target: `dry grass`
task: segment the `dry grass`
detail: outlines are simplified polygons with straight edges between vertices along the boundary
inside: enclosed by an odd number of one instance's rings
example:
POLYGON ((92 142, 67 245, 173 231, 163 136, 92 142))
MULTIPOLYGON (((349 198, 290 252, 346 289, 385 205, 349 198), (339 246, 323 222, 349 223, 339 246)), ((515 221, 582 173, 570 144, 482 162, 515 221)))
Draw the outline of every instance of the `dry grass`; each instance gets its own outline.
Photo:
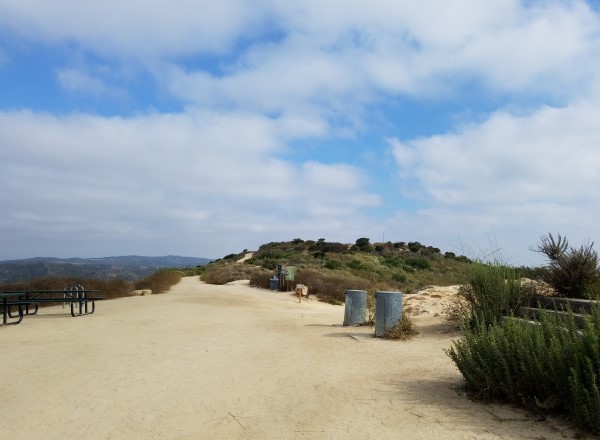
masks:
POLYGON ((154 273, 143 279, 136 281, 134 285, 135 289, 151 289, 153 294, 159 294, 167 291, 181 280, 183 273, 176 270, 161 270, 154 273))
MULTIPOLYGON (((71 286, 78 285, 90 290, 100 290, 99 296, 109 299, 124 297, 129 296, 131 291, 135 289, 151 289, 153 293, 161 293, 165 292, 172 286, 176 284, 181 280, 182 272, 171 270, 160 270, 143 279, 134 282, 117 279, 110 280, 90 279, 71 277, 49 277, 7 284, 3 284, 0 288, 1 291, 54 290, 62 290, 71 286)), ((61 292, 47 296, 49 297, 62 298, 61 292)))
MULTIPOLYGON (((62 290, 74 285, 80 285, 89 290, 101 290, 100 295, 106 298, 115 298, 128 296, 130 291, 134 289, 131 282, 119 279, 109 280, 87 279, 71 277, 49 277, 1 285, 0 290, 5 291, 47 290, 62 290)), ((58 293, 53 295, 48 295, 51 297, 61 298, 62 294, 58 293)))
MULTIPOLYGON (((258 275, 265 276, 266 273, 269 278, 271 276, 271 272, 266 269, 260 267, 232 262, 233 263, 221 264, 210 264, 206 267, 205 271, 201 277, 202 280, 209 284, 222 285, 233 281, 245 279, 252 279, 253 277, 258 275)), ((258 287, 268 287, 268 283, 267 286, 262 285, 258 287)))
POLYGON ((470 310, 469 305, 464 295, 462 295, 460 289, 459 292, 451 303, 448 304, 442 311, 442 315, 444 319, 451 329, 459 330, 462 322, 469 317, 470 310))
POLYGON ((250 278, 249 278, 251 287, 252 286, 269 289, 270 287, 270 280, 272 273, 267 270, 263 271, 257 271, 251 274, 250 278))
POLYGON ((418 334, 419 332, 416 327, 413 320, 410 317, 407 312, 403 310, 402 316, 400 321, 393 327, 387 330, 384 335, 384 339, 399 340, 407 340, 418 334))

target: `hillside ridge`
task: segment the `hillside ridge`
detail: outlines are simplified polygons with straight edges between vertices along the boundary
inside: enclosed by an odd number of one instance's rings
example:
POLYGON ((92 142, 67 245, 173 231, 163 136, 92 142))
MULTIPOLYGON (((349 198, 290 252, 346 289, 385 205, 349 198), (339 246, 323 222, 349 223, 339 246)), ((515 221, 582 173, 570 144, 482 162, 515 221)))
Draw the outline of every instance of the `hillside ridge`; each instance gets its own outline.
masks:
POLYGON ((208 264, 213 259, 194 257, 186 257, 173 255, 161 256, 144 256, 130 255, 128 256, 119 256, 92 258, 77 258, 37 257, 25 259, 0 261, 0 283, 6 283, 48 277, 77 277, 103 279, 114 279, 133 280, 144 277, 161 268, 176 268, 193 267, 208 264))

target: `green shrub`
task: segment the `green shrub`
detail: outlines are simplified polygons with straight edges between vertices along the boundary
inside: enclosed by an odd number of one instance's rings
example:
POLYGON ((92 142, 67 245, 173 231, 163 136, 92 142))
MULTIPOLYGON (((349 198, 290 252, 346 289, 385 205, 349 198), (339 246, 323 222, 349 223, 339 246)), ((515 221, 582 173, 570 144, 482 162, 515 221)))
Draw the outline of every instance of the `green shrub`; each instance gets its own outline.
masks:
POLYGON ((575 351, 574 361, 570 369, 569 385, 571 394, 571 412, 579 423, 590 428, 593 432, 600 433, 600 307, 596 307, 592 312, 590 318, 586 320, 583 335, 577 340, 579 349, 575 351))
POLYGON ((476 397, 489 400, 500 400, 529 405, 539 411, 551 410, 565 412, 573 417, 582 427, 595 433, 600 433, 600 308, 597 307, 586 320, 585 328, 580 332, 573 314, 569 310, 565 315, 541 312, 538 326, 513 319, 506 319, 502 325, 489 326, 478 319, 475 326, 463 326, 463 339, 455 341, 448 353, 465 378, 467 389, 476 397))
POLYGON ((228 264, 213 264, 209 265, 204 273, 201 277, 203 281, 209 284, 222 285, 233 281, 251 278, 253 274, 261 272, 271 274, 268 270, 264 268, 236 263, 232 263, 228 264))
POLYGON ((467 300, 473 325, 476 323, 472 320, 477 319, 487 326, 497 323, 501 316, 509 316, 514 314, 520 305, 530 302, 534 292, 528 287, 522 286, 519 274, 515 269, 498 263, 492 264, 477 264, 473 266, 467 283, 461 287, 460 294, 467 300))
POLYGON ((410 258, 405 261, 405 264, 411 267, 416 268, 422 270, 430 270, 431 266, 428 260, 423 258, 410 258))
POLYGON ((401 272, 395 272, 392 276, 392 278, 393 280, 401 283, 405 283, 407 280, 407 275, 401 272))
POLYGON ((352 269, 359 270, 363 268, 363 265, 360 260, 354 259, 347 263, 347 266, 352 269))
POLYGON ((370 245, 370 239, 364 237, 362 238, 357 239, 355 243, 358 248, 364 248, 370 245))
POLYGON ((393 268, 397 268, 401 267, 403 263, 403 259, 401 257, 395 256, 391 256, 393 257, 388 257, 384 259, 383 263, 387 266, 393 268))
POLYGON ((273 270, 277 268, 277 260, 272 258, 267 258, 257 261, 258 265, 265 269, 269 270, 273 270))
POLYGON ((423 246, 422 244, 417 241, 413 242, 409 242, 407 246, 408 246, 409 250, 414 253, 418 252, 423 246))
POLYGON ((343 266, 341 262, 336 260, 328 260, 324 263, 324 267, 328 269, 334 270, 338 270, 342 268, 343 266))
POLYGON ((415 273, 416 269, 415 271, 414 267, 410 266, 406 264, 403 264, 402 266, 402 270, 407 273, 411 274, 415 273))
POLYGON ((200 266, 190 267, 181 268, 177 269, 181 272, 182 272, 183 276, 200 276, 205 270, 205 266, 203 265, 198 265, 200 266))

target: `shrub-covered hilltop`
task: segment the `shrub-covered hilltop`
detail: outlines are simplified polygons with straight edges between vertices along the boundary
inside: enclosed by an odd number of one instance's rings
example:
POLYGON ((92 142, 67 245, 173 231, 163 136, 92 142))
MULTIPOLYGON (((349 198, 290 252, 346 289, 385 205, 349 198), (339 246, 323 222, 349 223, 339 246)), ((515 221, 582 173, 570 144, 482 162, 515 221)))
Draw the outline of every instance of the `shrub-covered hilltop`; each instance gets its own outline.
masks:
POLYGON ((239 254, 232 254, 208 264, 202 277, 205 282, 213 284, 223 284, 239 279, 250 279, 251 285, 268 289, 270 277, 277 273, 277 265, 295 266, 297 270, 294 283, 307 285, 310 294, 317 294, 320 300, 335 303, 343 302, 345 289, 355 289, 371 291, 380 290, 399 290, 408 293, 428 285, 449 285, 462 283, 466 278, 471 262, 464 256, 458 256, 451 252, 441 254, 440 249, 417 242, 377 243, 371 244, 369 238, 360 238, 353 244, 346 244, 319 239, 318 241, 297 239, 287 242, 274 242, 262 245, 253 255, 241 264, 237 262, 246 255, 246 251, 239 254))

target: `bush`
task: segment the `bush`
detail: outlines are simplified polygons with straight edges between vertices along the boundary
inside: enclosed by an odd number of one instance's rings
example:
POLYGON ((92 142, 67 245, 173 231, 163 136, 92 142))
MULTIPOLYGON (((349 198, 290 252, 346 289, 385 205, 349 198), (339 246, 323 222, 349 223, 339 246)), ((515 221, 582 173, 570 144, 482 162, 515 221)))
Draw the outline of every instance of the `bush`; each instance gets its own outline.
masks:
POLYGON ((551 233, 547 237, 541 237, 541 243, 534 250, 545 255, 549 261, 547 270, 544 274, 544 280, 553 287, 559 293, 567 297, 578 298, 585 298, 590 297, 589 287, 599 279, 598 256, 597 252, 593 250, 593 243, 582 246, 578 249, 570 247, 566 238, 559 235, 556 241, 551 233))
POLYGON ((273 273, 266 271, 256 271, 250 275, 249 284, 253 286, 261 288, 270 289, 270 280, 273 273))
POLYGON ((600 307, 595 307, 591 315, 585 318, 585 327, 582 331, 578 328, 576 318, 569 309, 563 314, 540 311, 539 322, 534 324, 510 317, 521 304, 531 303, 535 292, 530 286, 521 286, 518 270, 498 264, 486 265, 478 264, 473 267, 469 282, 460 292, 466 303, 451 311, 449 318, 462 321, 463 337, 447 352, 465 379, 467 389, 474 397, 486 400, 500 400, 526 405, 538 411, 557 411, 569 414, 584 428, 600 434, 600 307))
POLYGON ((236 280, 249 279, 256 273, 265 273, 272 274, 266 269, 248 265, 244 265, 237 263, 232 263, 230 264, 213 264, 209 265, 204 273, 201 277, 202 280, 209 284, 222 285, 236 280))
POLYGON ((363 265, 361 261, 356 259, 354 259, 347 263, 347 266, 352 269, 359 270, 363 268, 363 265))
POLYGON ((465 378, 467 389, 476 397, 488 400, 500 400, 529 405, 539 411, 554 410, 568 413, 583 427, 595 433, 600 433, 600 308, 596 307, 591 315, 587 317, 584 330, 580 333, 573 314, 569 312, 564 315, 541 312, 539 325, 532 325, 515 320, 507 320, 501 325, 488 326, 484 321, 477 321, 476 325, 463 327, 464 336, 447 352, 465 378))
POLYGON ((303 269, 296 274, 295 283, 307 285, 309 295, 318 295, 319 299, 322 301, 334 304, 342 304, 345 299, 345 291, 350 289, 363 290, 368 290, 370 283, 368 280, 353 275, 346 272, 337 272, 325 273, 316 269, 303 269))
POLYGON ((391 268, 397 268, 401 267, 403 263, 403 259, 401 257, 395 256, 391 256, 393 257, 388 257, 383 261, 384 265, 385 265, 391 268))
POLYGON ((411 267, 423 270, 430 270, 431 268, 429 261, 423 258, 410 258, 405 261, 405 264, 411 267))
POLYGON ((488 326, 498 323, 501 316, 509 316, 514 314, 520 305, 530 302, 534 292, 531 287, 522 286, 518 271, 505 265, 495 264, 477 264, 472 269, 467 284, 461 287, 459 293, 466 299, 470 312, 471 323, 475 324, 474 319, 488 326))
POLYGON ((395 272, 392 276, 392 278, 393 280, 401 283, 405 283, 407 280, 407 275, 401 272, 395 272))
POLYGON ((343 266, 341 262, 336 260, 328 260, 324 263, 324 267, 328 269, 334 270, 338 270, 342 268, 343 266))
POLYGON ((386 330, 384 336, 385 339, 402 340, 407 340, 419 333, 414 323, 408 314, 403 310, 402 314, 401 319, 395 326, 386 330))
POLYGON ((167 291, 181 280, 182 276, 182 272, 175 270, 160 270, 148 276, 135 282, 135 289, 151 289, 153 294, 159 294, 167 291))
POLYGON ((417 241, 413 242, 409 242, 408 244, 408 247, 411 252, 416 253, 423 247, 423 245, 417 241))
POLYGON ((364 248, 370 245, 370 239, 364 237, 362 238, 357 239, 355 243, 358 248, 364 248))

